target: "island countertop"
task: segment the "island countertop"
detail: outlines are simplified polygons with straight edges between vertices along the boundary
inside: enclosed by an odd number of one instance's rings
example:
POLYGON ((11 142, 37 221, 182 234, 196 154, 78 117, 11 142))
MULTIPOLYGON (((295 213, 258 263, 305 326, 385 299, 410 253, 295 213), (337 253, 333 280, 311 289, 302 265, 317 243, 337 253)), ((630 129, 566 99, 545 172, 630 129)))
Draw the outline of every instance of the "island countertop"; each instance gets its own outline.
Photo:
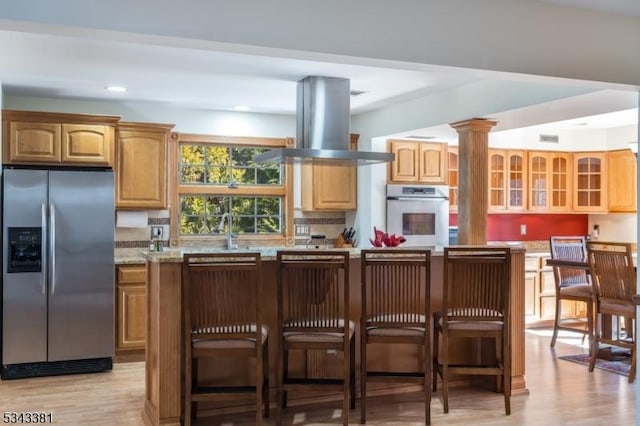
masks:
MULTIPOLYGON (((188 247, 170 248, 160 252, 142 251, 140 255, 144 259, 152 263, 181 263, 184 254, 203 253, 203 254, 259 252, 263 261, 276 260, 277 251, 307 251, 312 252, 322 250, 348 251, 351 258, 359 258, 362 248, 334 248, 320 249, 290 246, 292 247, 274 246, 272 247, 252 247, 229 250, 221 248, 188 247)), ((438 246, 436 247, 423 247, 431 250, 431 256, 442 256, 444 251, 444 247, 438 246)), ((515 252, 523 252, 526 250, 521 246, 508 246, 515 252)), ((399 247, 400 250, 405 249, 409 249, 409 247, 399 247)), ((418 249, 422 247, 410 247, 416 249, 418 249)))

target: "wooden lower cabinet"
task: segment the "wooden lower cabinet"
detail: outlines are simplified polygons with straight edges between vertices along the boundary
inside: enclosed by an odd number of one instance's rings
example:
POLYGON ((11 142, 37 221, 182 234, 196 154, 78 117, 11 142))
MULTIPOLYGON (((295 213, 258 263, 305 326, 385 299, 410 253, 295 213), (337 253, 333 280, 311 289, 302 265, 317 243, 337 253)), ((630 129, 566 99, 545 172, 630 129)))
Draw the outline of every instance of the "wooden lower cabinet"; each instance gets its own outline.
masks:
MULTIPOLYGON (((553 269, 545 264, 549 256, 540 254, 542 255, 530 255, 526 257, 525 264, 525 322, 529 327, 552 326, 555 318, 555 307, 556 301, 555 282, 553 269)), ((586 307, 582 302, 563 301, 561 308, 562 318, 586 317, 586 307)))
POLYGON ((146 322, 146 291, 145 287, 146 273, 146 265, 120 265, 116 267, 117 284, 116 319, 116 345, 115 350, 116 354, 128 353, 132 351, 144 351, 145 347, 146 322))

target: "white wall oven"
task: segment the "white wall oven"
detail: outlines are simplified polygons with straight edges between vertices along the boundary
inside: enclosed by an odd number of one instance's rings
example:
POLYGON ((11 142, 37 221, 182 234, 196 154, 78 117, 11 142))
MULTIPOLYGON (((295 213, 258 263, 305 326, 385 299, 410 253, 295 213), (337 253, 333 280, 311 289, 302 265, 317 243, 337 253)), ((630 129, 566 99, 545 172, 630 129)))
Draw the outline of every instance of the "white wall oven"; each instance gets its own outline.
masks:
POLYGON ((449 210, 448 193, 449 189, 447 185, 387 185, 387 207, 386 211, 387 223, 386 232, 390 234, 394 233, 405 237, 406 241, 402 246, 447 246, 449 241, 449 210))

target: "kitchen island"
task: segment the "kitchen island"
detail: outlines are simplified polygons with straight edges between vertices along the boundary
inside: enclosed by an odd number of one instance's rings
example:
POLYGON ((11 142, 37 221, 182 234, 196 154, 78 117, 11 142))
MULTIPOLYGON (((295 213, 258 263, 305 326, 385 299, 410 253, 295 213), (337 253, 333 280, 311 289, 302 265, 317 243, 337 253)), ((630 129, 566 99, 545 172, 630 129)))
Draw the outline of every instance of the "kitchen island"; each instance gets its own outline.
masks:
MULTIPOLYGON (((216 252, 215 249, 185 249, 146 254, 147 264, 147 296, 145 397, 143 417, 148 425, 179 425, 183 406, 182 387, 182 346, 181 271, 183 254, 195 252, 216 252)), ((524 325, 524 248, 513 248, 511 300, 512 366, 512 395, 528 393, 525 378, 524 325)), ((269 351, 271 405, 275 404, 275 372, 278 339, 275 335, 276 325, 276 248, 264 248, 246 251, 260 251, 262 256, 263 278, 264 321, 270 328, 269 351)), ((420 355, 414 346, 382 345, 368 352, 368 365, 377 370, 383 370, 393 365, 394 370, 414 370, 420 355)), ((339 374, 341 354, 327 353, 323 351, 310 351, 305 356, 292 357, 289 368, 298 373, 307 372, 310 376, 327 378, 339 374)), ((199 367, 200 380, 223 380, 237 384, 251 382, 249 360, 222 359, 199 367)), ((493 345, 469 340, 452 342, 450 357, 454 354, 457 362, 478 362, 492 357, 493 345)), ((360 249, 351 248, 350 281, 350 318, 359 325, 360 307, 360 249)), ((440 309, 442 302, 442 279, 443 261, 442 250, 432 251, 431 266, 431 311, 440 309)), ((199 415, 253 409, 250 395, 245 401, 239 398, 209 405, 199 404, 199 415)), ((307 402, 342 398, 341 394, 314 390, 290 395, 289 406, 307 402)), ((370 395, 417 391, 422 387, 412 384, 392 383, 372 387, 370 395)), ((465 377, 460 377, 457 384, 465 385, 465 377)), ((359 364, 359 352, 355 362, 359 364)))

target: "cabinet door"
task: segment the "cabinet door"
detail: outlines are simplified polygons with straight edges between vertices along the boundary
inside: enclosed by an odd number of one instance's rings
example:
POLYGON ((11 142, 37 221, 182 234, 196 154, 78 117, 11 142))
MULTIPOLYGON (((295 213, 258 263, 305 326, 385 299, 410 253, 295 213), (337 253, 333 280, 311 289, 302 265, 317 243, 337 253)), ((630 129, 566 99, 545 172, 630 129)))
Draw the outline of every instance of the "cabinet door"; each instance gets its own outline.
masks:
POLYGON ((572 206, 572 157, 570 153, 558 153, 554 152, 549 154, 550 187, 549 210, 565 212, 570 211, 572 206))
POLYGON ((148 125, 144 127, 126 126, 118 127, 116 173, 116 208, 132 208, 163 209, 167 208, 166 179, 166 162, 167 148, 169 129, 154 129, 148 125))
POLYGON ((117 267, 117 275, 118 279, 117 292, 117 307, 116 328, 117 332, 116 343, 116 351, 141 350, 145 349, 146 317, 146 296, 145 281, 146 267, 137 265, 135 266, 121 266, 117 267))
POLYGON ((574 188, 573 208, 575 211, 596 212, 601 212, 606 211, 607 205, 606 192, 603 190, 607 188, 605 153, 601 152, 593 153, 574 153, 574 188))
MULTIPOLYGON (((343 211, 356 210, 357 202, 357 171, 355 166, 340 166, 324 165, 302 164, 301 169, 302 203, 301 207, 303 211, 333 211, 343 211)), ((350 149, 356 151, 357 147, 358 134, 350 134, 350 149)))
POLYGON ((113 130, 112 126, 80 124, 62 124, 61 146, 61 162, 66 163, 94 165, 111 166, 113 157, 113 130))
POLYGON ((395 154, 395 160, 390 163, 390 181, 399 183, 408 182, 418 182, 418 143, 402 141, 390 141, 390 151, 395 154))
POLYGON ((449 207, 451 212, 456 212, 458 207, 458 163, 458 147, 448 147, 448 171, 449 193, 449 207))
POLYGON ((506 160, 506 183, 507 187, 506 196, 506 207, 510 210, 525 210, 527 207, 527 177, 526 173, 527 167, 527 159, 524 151, 507 151, 506 160))
POLYGON ((636 158, 630 150, 621 150, 608 152, 607 164, 608 176, 608 210, 612 212, 637 212, 637 175, 636 177, 637 163, 636 158))
POLYGON ((489 210, 494 211, 504 210, 507 208, 506 199, 506 170, 507 166, 506 162, 506 151, 502 150, 489 149, 488 153, 489 157, 488 174, 489 172, 488 186, 489 190, 488 207, 489 210))
POLYGON ((529 152, 529 156, 528 161, 529 169, 528 173, 530 186, 529 187, 529 209, 541 211, 547 210, 548 206, 549 192, 549 167, 548 156, 546 152, 529 152))
POLYGON ((60 143, 61 137, 61 125, 54 123, 20 122, 11 121, 9 124, 9 156, 8 161, 11 163, 59 163, 61 159, 60 143))
POLYGON ((537 286, 537 282, 538 272, 531 272, 527 271, 525 274, 524 305, 525 313, 525 317, 529 320, 537 320, 536 315, 537 310, 536 307, 536 294, 535 287, 537 286))
POLYGON ((324 165, 320 166, 313 166, 313 182, 314 210, 356 210, 356 171, 355 167, 349 166, 331 166, 324 165))
POLYGON ((418 143, 418 180, 420 183, 439 184, 447 184, 447 145, 442 143, 418 143))

